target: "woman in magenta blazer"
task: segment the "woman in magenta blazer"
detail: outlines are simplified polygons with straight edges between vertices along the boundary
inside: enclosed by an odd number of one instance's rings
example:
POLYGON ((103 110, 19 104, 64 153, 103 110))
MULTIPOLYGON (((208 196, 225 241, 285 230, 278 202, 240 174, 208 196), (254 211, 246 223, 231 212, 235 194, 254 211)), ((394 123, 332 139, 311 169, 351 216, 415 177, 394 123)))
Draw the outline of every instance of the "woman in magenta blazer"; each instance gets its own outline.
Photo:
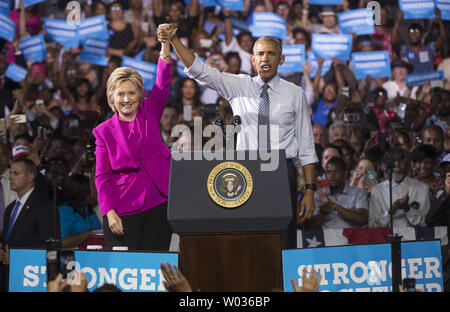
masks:
POLYGON ((148 98, 144 98, 144 91, 142 78, 137 71, 126 67, 117 68, 110 76, 107 83, 107 94, 108 104, 115 113, 113 117, 97 126, 93 131, 96 141, 96 165, 95 182, 98 193, 98 200, 101 212, 104 218, 103 227, 106 247, 110 249, 115 246, 127 246, 129 250, 168 250, 172 231, 167 219, 167 201, 171 153, 161 140, 159 124, 169 91, 171 76, 170 38, 167 32, 161 33, 158 28, 158 39, 162 44, 155 83, 148 98))

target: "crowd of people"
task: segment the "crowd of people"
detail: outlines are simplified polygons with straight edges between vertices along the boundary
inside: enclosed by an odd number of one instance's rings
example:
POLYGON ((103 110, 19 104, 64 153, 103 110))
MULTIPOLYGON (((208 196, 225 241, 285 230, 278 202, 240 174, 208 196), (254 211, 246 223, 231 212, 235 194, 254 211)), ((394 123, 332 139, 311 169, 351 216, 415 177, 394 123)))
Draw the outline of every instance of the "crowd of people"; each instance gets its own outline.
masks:
MULTIPOLYGON (((0 39, 0 176, 0 226, 4 232, 9 225, 2 219, 7 207, 15 201, 28 175, 34 177, 33 187, 39 190, 40 195, 57 203, 59 216, 55 219, 50 208, 44 224, 57 224, 60 234, 47 230, 54 236, 61 235, 62 247, 77 248, 92 237, 105 220, 98 204, 95 177, 95 158, 96 136, 91 132, 95 127, 113 117, 114 111, 108 100, 107 87, 108 77, 121 65, 123 56, 135 57, 143 51, 142 61, 157 64, 161 49, 156 30, 160 24, 169 23, 176 26, 178 39, 194 54, 211 67, 225 73, 256 75, 251 59, 255 39, 249 31, 234 32, 231 19, 238 19, 248 23, 253 12, 273 12, 283 17, 287 24, 287 34, 282 44, 303 44, 307 53, 311 52, 311 34, 342 34, 337 17, 340 12, 366 7, 366 0, 343 0, 342 5, 332 6, 311 5, 308 0, 243 0, 244 11, 231 11, 225 8, 203 7, 198 1, 127 0, 117 1, 102 0, 81 1, 82 18, 105 15, 109 30, 108 65, 100 66, 79 60, 81 48, 66 48, 46 37, 46 58, 41 62, 27 61, 18 46, 20 38, 44 34, 43 18, 65 19, 69 11, 66 6, 69 1, 52 0, 25 7, 21 0, 12 3, 9 15, 16 23, 17 29, 13 42, 0 39), (12 62, 27 69, 26 78, 18 83, 5 76, 6 69, 12 62)), ((450 24, 437 8, 433 20, 406 20, 396 1, 388 1, 381 7, 381 23, 372 35, 354 36, 352 52, 388 50, 392 72, 392 77, 356 79, 352 64, 333 57, 329 71, 321 75, 326 60, 318 58, 318 68, 314 76, 309 75, 313 69, 306 61, 298 72, 282 74, 283 78, 304 89, 311 119, 316 154, 319 160, 314 166, 318 189, 314 195, 314 210, 312 219, 297 226, 302 229, 340 229, 354 227, 389 227, 392 213, 394 227, 450 226, 450 39, 450 24), (406 75, 442 70, 444 78, 415 86, 406 85, 406 75), (393 181, 393 205, 389 201, 389 176, 393 181)), ((171 77, 168 96, 160 120, 161 142, 174 151, 195 150, 194 142, 185 139, 193 136, 171 132, 176 125, 186 125, 194 132, 194 118, 201 118, 203 126, 217 124, 231 125, 235 114, 228 101, 217 92, 179 69, 176 54, 172 53, 171 77)), ((305 173, 297 157, 297 197, 299 208, 305 193, 305 173)), ((1 260, 7 255, 6 237, 2 237, 1 260)), ((448 265, 449 252, 445 249, 443 265, 448 265)), ((44 247, 43 242, 37 243, 31 247, 44 247)))

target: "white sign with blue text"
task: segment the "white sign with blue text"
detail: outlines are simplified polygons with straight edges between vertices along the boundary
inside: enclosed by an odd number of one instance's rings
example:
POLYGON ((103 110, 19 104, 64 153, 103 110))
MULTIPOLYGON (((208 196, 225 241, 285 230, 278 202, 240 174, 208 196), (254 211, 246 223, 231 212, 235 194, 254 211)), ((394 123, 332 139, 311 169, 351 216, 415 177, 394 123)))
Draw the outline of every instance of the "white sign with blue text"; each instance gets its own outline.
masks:
POLYGON ((390 60, 388 51, 374 51, 372 52, 358 52, 352 53, 352 60, 354 72, 357 79, 364 79, 367 75, 373 78, 384 77, 391 77, 391 71, 390 60))
MULTIPOLYGON (((84 273, 88 281, 88 289, 91 291, 104 284, 113 284, 123 291, 132 292, 159 292, 166 291, 162 282, 164 280, 160 268, 161 262, 173 264, 178 266, 178 253, 121 252, 97 251, 75 251, 75 268, 84 273)), ((10 273, 9 292, 46 292, 46 250, 18 249, 11 249, 10 254, 10 273)))
POLYGON ((252 34, 255 38, 263 36, 272 36, 282 40, 287 38, 286 34, 287 26, 286 22, 283 17, 275 13, 269 12, 265 12, 263 13, 253 13, 252 18, 252 24, 250 27, 252 34))
POLYGON ((351 59, 350 58, 352 47, 352 36, 343 34, 312 34, 312 50, 316 56, 321 57, 325 59, 330 59, 335 57, 343 61, 347 61, 351 59))
POLYGON ((155 64, 139 60, 130 57, 124 56, 122 59, 122 66, 130 67, 138 71, 140 75, 141 75, 143 79, 144 89, 151 90, 154 84, 156 79, 157 65, 155 64))
POLYGON ((302 65, 306 59, 305 50, 305 46, 301 44, 296 45, 283 45, 282 47, 283 55, 285 56, 285 60, 283 64, 278 68, 278 72, 283 73, 303 72, 302 65))
MULTIPOLYGON (((332 247, 303 249, 283 250, 282 254, 284 291, 293 291, 290 279, 294 278, 298 285, 302 286, 302 273, 306 266, 308 274, 313 266, 322 277, 318 291, 333 292, 392 292, 391 244, 369 244, 365 245, 359 245, 332 247)), ((401 242, 401 262, 402 278, 416 278, 416 288, 429 292, 443 292, 443 276, 441 258, 441 248, 439 240, 427 241, 401 242)))
POLYGON ((399 0, 399 6, 400 10, 404 12, 404 19, 431 19, 435 17, 434 8, 435 10, 435 0, 399 0))

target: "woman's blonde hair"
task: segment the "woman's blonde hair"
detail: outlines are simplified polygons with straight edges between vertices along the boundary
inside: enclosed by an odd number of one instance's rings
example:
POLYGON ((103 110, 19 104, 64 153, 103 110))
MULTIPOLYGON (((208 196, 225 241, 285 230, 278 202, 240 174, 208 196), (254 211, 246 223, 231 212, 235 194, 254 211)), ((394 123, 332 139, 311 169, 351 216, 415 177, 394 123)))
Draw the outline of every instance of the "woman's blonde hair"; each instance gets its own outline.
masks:
POLYGON ((144 93, 143 80, 140 74, 135 70, 131 68, 127 67, 120 67, 115 69, 108 79, 106 87, 106 92, 108 104, 112 111, 115 113, 116 109, 114 105, 114 100, 113 98, 114 92, 118 86, 124 82, 130 82, 135 85, 136 88, 139 95, 139 106, 144 98, 144 93))

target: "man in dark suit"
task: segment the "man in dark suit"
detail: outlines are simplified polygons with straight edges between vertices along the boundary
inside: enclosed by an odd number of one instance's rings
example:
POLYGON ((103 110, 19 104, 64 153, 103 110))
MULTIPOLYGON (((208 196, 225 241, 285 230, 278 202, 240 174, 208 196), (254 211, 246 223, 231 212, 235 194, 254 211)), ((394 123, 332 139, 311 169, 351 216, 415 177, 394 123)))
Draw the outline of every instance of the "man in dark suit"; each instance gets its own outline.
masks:
POLYGON ((0 257, 1 264, 0 275, 0 290, 7 291, 8 287, 9 273, 9 250, 12 248, 46 248, 46 240, 50 238, 60 238, 60 231, 50 199, 42 196, 35 188, 35 182, 38 172, 36 167, 32 161, 24 158, 20 158, 11 162, 10 179, 11 189, 17 192, 17 199, 5 209, 3 229, 1 234, 0 257))

